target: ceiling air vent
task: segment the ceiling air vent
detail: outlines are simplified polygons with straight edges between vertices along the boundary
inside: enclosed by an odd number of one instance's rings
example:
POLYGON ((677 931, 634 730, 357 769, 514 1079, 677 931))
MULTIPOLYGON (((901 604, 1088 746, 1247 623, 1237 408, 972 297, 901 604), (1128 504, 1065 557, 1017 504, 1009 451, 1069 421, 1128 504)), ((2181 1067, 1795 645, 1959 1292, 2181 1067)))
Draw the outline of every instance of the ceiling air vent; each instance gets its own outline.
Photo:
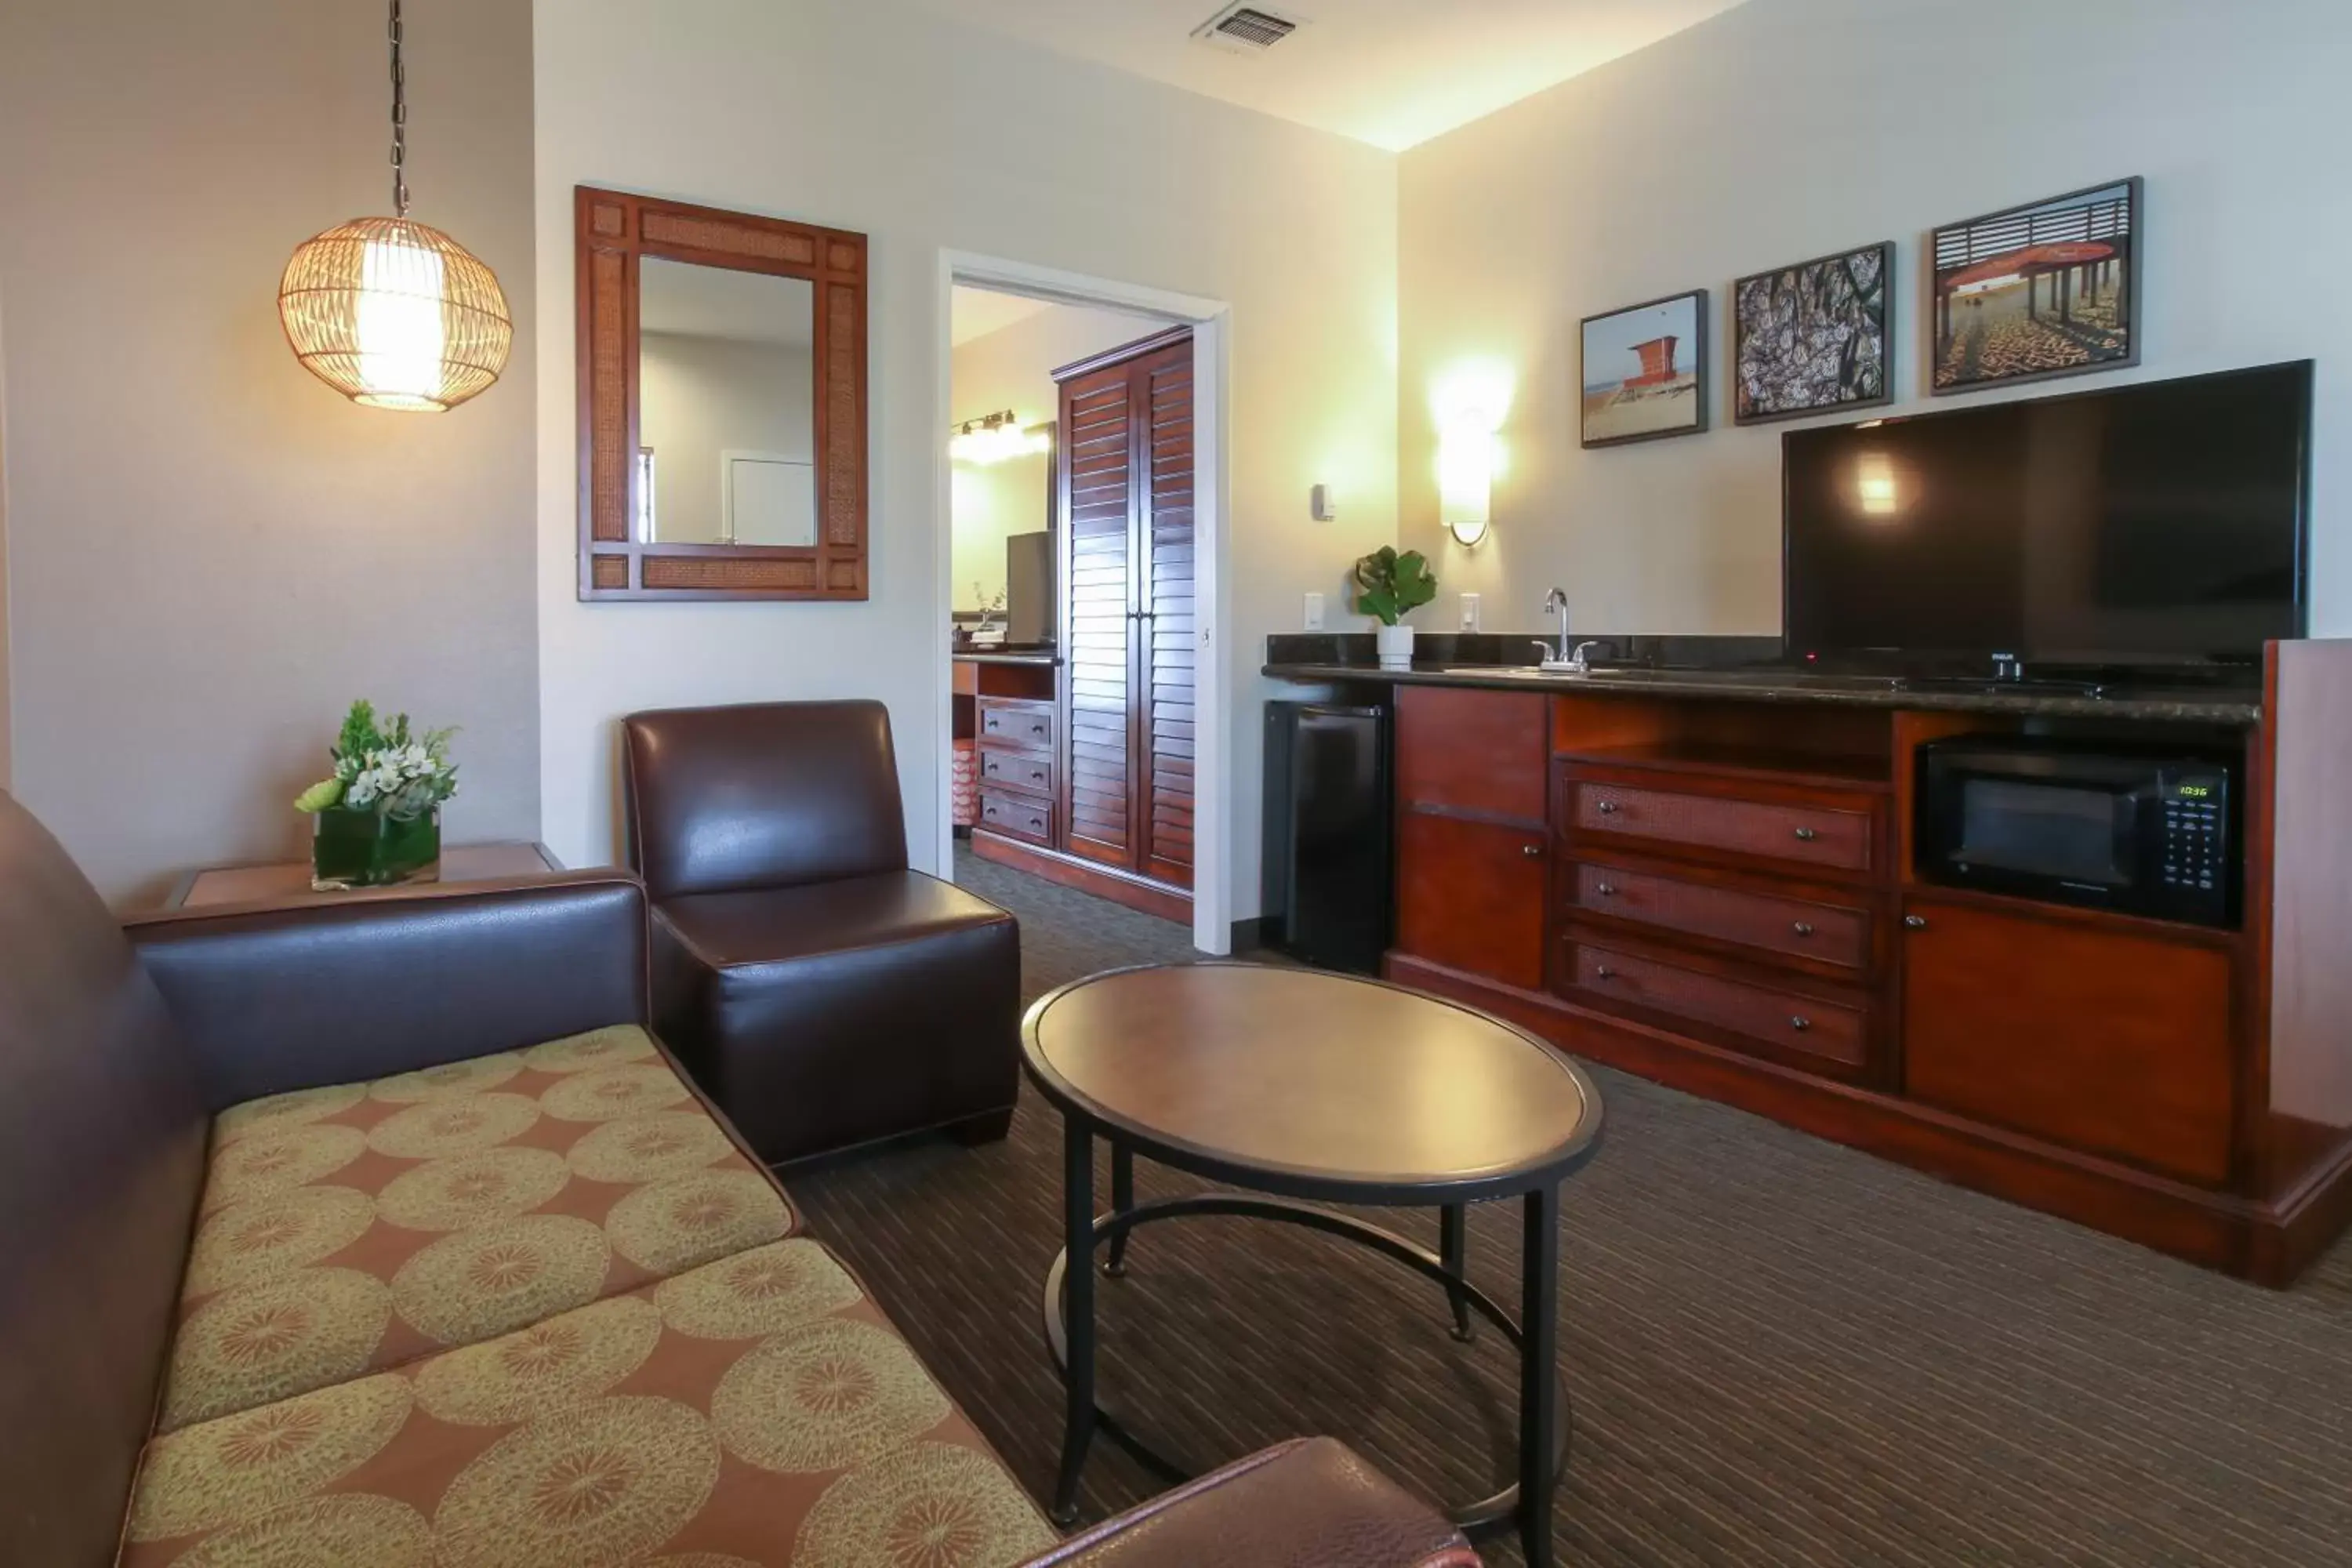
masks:
POLYGON ((1298 30, 1302 20, 1279 15, 1262 7, 1244 4, 1227 5, 1192 34, 1195 39, 1219 48, 1240 53, 1260 53, 1273 47, 1298 30))

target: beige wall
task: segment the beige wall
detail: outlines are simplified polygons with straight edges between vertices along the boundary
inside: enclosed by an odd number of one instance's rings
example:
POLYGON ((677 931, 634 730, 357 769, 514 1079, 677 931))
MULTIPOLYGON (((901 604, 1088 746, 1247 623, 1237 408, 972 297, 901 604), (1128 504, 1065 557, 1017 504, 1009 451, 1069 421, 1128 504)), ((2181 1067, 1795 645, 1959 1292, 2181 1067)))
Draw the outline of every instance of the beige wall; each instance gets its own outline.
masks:
POLYGON ((585 182, 839 225, 871 236, 872 599, 859 605, 591 605, 576 602, 573 353, 567 331, 550 331, 540 352, 540 582, 545 832, 566 859, 600 858, 615 849, 615 720, 641 707, 866 695, 890 706, 917 863, 930 863, 940 840, 947 558, 940 475, 945 424, 943 251, 955 248, 1230 302, 1231 609, 1219 631, 1233 675, 1228 777, 1234 803, 1235 916, 1255 912, 1261 639, 1297 622, 1301 591, 1337 588, 1347 562, 1395 530, 1395 159, 1381 152, 955 26, 840 0, 677 0, 657 9, 625 0, 541 0, 537 13, 539 293, 548 321, 568 321, 572 306, 572 186, 585 182), (1341 522, 1309 521, 1308 489, 1328 479, 1342 498, 1341 522))
MULTIPOLYGON (((1103 310, 1055 305, 955 347, 950 360, 950 419, 959 422, 1012 409, 1024 427, 1057 419, 1059 402, 1053 370, 1165 329, 1168 323, 1103 310)), ((1046 528, 1051 458, 1042 453, 988 465, 959 463, 952 469, 951 510, 953 534, 950 584, 956 611, 978 610, 1006 584, 1005 539, 1046 528)))
POLYGON ((16 785, 113 899, 151 896, 177 867, 298 851, 304 826, 287 803, 318 772, 343 706, 362 694, 437 724, 457 724, 465 791, 447 816, 452 837, 533 837, 539 821, 532 582, 533 292, 530 0, 413 0, 406 10, 413 216, 450 231, 499 271, 518 321, 514 368, 477 402, 436 417, 359 409, 307 374, 288 353, 274 310, 275 283, 293 246, 320 228, 390 205, 383 7, 286 0, 125 5, 10 5, 0 10, 0 281, 9 306, 5 355, 16 785))
MULTIPOLYGON (((10 648, 8 624, 7 431, 5 375, 0 375, 0 790, 12 789, 12 745, 10 648)), ((0 297, 0 365, 5 365, 5 297, 0 297)))
POLYGON ((1402 160, 1401 449, 1405 538, 1431 552, 1444 585, 1425 623, 1451 626, 1458 589, 1480 590, 1490 631, 1536 627, 1545 588, 1566 586, 1577 626, 1595 630, 1777 633, 1780 610, 1779 426, 1729 427, 1722 312, 1734 277, 1850 246, 1896 240, 1896 384, 1903 407, 1922 405, 1923 234, 1931 226, 2125 175, 2147 176, 2145 364, 2139 371, 2021 390, 2027 395, 2308 356, 2318 358, 2315 630, 2352 632, 2352 538, 2343 519, 2352 447, 2352 316, 2340 306, 2352 225, 2339 163, 2352 133, 2344 68, 2352 58, 2352 7, 2333 0, 1759 0, 1407 153, 1402 160), (1577 446, 1578 318, 1701 285, 1711 290, 1715 430, 1700 436, 1588 453, 1577 446), (1517 384, 1490 541, 1466 553, 1436 526, 1433 397, 1449 378, 1484 364, 1517 384))

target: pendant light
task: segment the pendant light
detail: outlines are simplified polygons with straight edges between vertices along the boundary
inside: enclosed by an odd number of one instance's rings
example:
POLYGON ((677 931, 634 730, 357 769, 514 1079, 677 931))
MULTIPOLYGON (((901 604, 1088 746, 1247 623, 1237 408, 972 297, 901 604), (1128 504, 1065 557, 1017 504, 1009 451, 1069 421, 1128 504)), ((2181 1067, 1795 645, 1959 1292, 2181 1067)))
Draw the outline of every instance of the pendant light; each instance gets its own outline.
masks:
POLYGON ((505 367, 513 334, 508 307, 493 271, 444 232, 410 221, 404 168, 406 115, 401 0, 389 0, 394 216, 354 219, 313 237, 296 249, 281 279, 278 307, 289 343, 304 366, 348 397, 365 405, 423 412, 442 412, 488 389, 505 367))

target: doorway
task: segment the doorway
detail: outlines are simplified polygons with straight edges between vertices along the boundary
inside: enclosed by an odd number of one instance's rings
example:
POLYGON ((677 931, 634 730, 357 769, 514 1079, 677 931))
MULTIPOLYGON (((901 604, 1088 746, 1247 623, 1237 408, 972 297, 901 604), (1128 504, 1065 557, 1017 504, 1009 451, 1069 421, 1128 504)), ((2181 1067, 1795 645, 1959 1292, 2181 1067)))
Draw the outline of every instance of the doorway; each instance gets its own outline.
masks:
POLYGON ((985 858, 1190 925, 1194 947, 1215 954, 1230 950, 1230 870, 1222 624, 1225 477, 1223 411, 1224 308, 1218 302, 953 252, 942 258, 939 492, 941 606, 953 645, 940 669, 940 720, 944 736, 939 863, 952 868, 960 841, 985 858))

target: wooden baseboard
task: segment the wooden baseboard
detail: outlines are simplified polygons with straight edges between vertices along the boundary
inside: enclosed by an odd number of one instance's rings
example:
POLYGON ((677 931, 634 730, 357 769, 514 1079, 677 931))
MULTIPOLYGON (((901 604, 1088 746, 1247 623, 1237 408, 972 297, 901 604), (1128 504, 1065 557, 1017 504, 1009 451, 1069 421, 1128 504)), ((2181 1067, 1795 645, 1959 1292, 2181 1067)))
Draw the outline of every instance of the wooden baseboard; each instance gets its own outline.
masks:
POLYGON ((971 847, 977 856, 1152 915, 1189 925, 1192 918, 1192 901, 1188 890, 1097 866, 1064 853, 1013 839, 985 828, 976 828, 972 834, 971 847))
POLYGON ((1526 991, 1391 951, 1383 965, 1386 976, 1403 984, 1475 1005, 1520 1025, 1578 1056, 1744 1110, 1951 1182, 2267 1286, 2284 1289, 2352 1222, 2352 1150, 2274 1205, 2200 1189, 2149 1172, 2057 1146, 1874 1090, 1826 1079, 1568 1004, 1547 993, 1526 991))

